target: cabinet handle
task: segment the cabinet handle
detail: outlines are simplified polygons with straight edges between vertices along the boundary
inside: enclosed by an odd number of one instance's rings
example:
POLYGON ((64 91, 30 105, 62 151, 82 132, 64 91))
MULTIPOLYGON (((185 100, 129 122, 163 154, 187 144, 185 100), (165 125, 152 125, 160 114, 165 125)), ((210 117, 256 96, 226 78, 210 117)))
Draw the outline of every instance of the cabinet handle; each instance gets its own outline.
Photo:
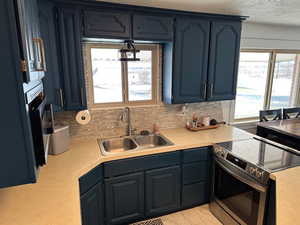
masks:
POLYGON ((206 98, 207 92, 207 85, 208 84, 204 83, 204 98, 206 98))
POLYGON ((45 54, 44 42, 43 41, 41 38, 33 38, 33 41, 37 43, 39 51, 40 60, 41 66, 38 66, 40 67, 35 69, 38 71, 44 71, 45 73, 46 69, 45 54))
POLYGON ((64 103, 63 96, 63 92, 61 88, 60 87, 59 92, 60 98, 61 108, 64 108, 64 103))
POLYGON ((213 87, 214 87, 212 83, 210 86, 210 97, 214 96, 213 95, 213 87))

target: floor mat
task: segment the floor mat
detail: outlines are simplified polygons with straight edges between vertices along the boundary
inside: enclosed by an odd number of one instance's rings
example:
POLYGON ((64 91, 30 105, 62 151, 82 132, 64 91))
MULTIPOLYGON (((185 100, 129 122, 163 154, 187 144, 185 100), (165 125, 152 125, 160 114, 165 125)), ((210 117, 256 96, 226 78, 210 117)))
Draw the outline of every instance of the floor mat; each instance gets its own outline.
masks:
POLYGON ((132 224, 129 225, 163 225, 163 223, 161 219, 159 218, 155 219, 151 219, 146 221, 139 222, 132 224))

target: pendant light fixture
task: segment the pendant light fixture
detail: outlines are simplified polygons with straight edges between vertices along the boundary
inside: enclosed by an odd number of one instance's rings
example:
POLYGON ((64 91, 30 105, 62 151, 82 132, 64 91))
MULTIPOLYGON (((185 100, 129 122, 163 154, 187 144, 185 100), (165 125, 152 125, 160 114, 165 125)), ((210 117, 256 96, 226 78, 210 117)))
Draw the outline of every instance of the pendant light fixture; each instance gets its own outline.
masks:
POLYGON ((126 40, 124 43, 124 48, 120 49, 120 61, 140 61, 140 59, 136 57, 136 53, 140 52, 140 50, 136 50, 135 46, 134 45, 134 41, 132 40, 126 40))

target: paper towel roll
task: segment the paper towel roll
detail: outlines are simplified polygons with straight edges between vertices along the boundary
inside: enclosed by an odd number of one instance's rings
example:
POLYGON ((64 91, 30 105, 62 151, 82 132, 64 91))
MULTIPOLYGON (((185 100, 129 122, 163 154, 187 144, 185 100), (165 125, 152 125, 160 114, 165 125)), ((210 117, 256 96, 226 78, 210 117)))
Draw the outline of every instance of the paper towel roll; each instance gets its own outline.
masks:
POLYGON ((84 111, 79 111, 76 115, 76 120, 79 124, 84 125, 88 124, 90 122, 91 118, 90 112, 87 110, 82 110, 84 111))

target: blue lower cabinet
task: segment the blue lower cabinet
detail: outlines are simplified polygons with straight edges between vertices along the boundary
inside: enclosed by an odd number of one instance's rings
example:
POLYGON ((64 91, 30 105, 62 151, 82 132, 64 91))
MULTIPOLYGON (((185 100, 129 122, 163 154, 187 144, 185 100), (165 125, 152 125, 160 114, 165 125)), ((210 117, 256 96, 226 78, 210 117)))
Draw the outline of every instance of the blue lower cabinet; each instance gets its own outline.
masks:
POLYGON ((145 195, 146 201, 146 216, 152 216, 159 215, 179 209, 180 205, 180 191, 181 187, 180 183, 180 166, 173 166, 171 167, 163 168, 146 171, 146 197, 145 195))
POLYGON ((142 172, 111 178, 105 179, 106 210, 107 224, 125 224, 142 219, 143 219, 144 215, 144 173, 142 172))
POLYGON ((85 194, 81 195, 81 207, 82 225, 104 225, 104 203, 103 198, 104 200, 103 191, 103 185, 102 183, 98 183, 88 191, 85 194))
POLYGON ((212 167, 212 148, 208 147, 198 148, 185 150, 183 151, 182 168, 182 208, 188 208, 203 204, 208 203, 210 198, 212 167))
POLYGON ((134 222, 180 210, 184 208, 188 208, 207 203, 210 199, 211 181, 211 148, 205 146, 204 148, 192 149, 132 158, 117 160, 105 163, 96 167, 79 179, 81 199, 82 221, 82 225, 109 225, 128 224, 134 222))

